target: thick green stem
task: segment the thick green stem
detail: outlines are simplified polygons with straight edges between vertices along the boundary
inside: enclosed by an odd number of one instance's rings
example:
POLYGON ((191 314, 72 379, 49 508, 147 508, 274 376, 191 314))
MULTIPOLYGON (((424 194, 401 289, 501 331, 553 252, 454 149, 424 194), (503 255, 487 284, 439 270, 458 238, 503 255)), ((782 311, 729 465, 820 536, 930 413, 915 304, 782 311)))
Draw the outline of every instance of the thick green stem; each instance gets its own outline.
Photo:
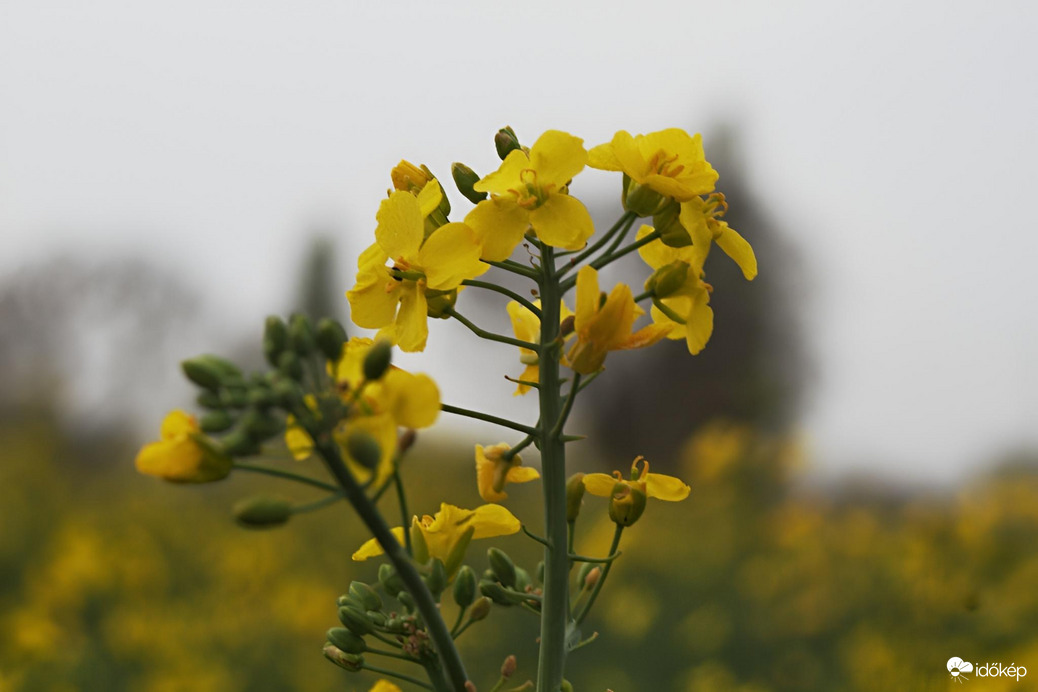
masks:
POLYGON ((546 538, 548 542, 544 552, 544 584, 541 619, 540 649, 537 679, 537 692, 558 692, 562 686, 566 653, 566 634, 569 610, 568 577, 570 565, 567 545, 565 444, 554 429, 553 422, 560 420, 562 409, 560 394, 558 344, 560 325, 560 286, 554 263, 553 248, 545 246, 542 253, 542 272, 539 278, 539 287, 542 301, 540 374, 539 378, 540 430, 546 538))
MULTIPOLYGON (((314 441, 315 449, 323 459, 330 472, 365 525, 382 547, 408 592, 414 599, 416 606, 426 625, 427 631, 441 662, 449 684, 445 687, 437 686, 437 679, 432 681, 437 690, 448 692, 465 692, 465 684, 468 678, 459 654, 439 610, 438 605, 405 550, 396 539, 382 516, 346 466, 336 445, 328 435, 312 427, 307 430, 314 441)), ((301 420, 304 413, 300 411, 297 417, 301 420)))

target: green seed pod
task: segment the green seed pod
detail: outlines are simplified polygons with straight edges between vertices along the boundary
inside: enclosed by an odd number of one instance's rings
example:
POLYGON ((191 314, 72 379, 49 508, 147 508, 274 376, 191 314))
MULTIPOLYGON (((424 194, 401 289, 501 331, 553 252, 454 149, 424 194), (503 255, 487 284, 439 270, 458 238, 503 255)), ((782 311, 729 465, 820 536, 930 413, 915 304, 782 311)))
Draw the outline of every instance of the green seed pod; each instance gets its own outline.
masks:
POLYGON ((453 587, 453 598, 457 605, 464 609, 471 605, 475 599, 476 591, 476 577, 474 571, 468 565, 464 565, 459 570, 455 579, 453 587))
POLYGON ((568 522, 574 522, 578 517, 581 507, 585 491, 585 487, 583 483, 584 474, 579 472, 570 476, 566 484, 566 517, 568 522))
POLYGON ((390 342, 386 340, 378 340, 371 348, 365 356, 363 363, 363 375, 366 380, 377 380, 381 378, 390 366, 392 358, 392 346, 390 342))
POLYGON ((488 561, 495 576, 500 583, 507 587, 511 587, 515 586, 516 580, 516 573, 514 564, 508 555, 502 551, 496 548, 490 548, 487 552, 488 561))
POLYGON ((300 356, 305 356, 310 354, 314 348, 314 334, 308 317, 300 313, 295 313, 290 317, 288 329, 289 346, 300 356))
POLYGON ((224 410, 216 410, 208 413, 202 416, 199 423, 201 431, 209 433, 217 433, 226 431, 234 424, 235 420, 231 414, 224 410))
POLYGON ((478 182, 480 178, 470 167, 458 162, 452 164, 451 170, 452 176, 459 191, 467 199, 475 205, 489 197, 487 193, 474 190, 474 184, 478 182))
POLYGON ((278 362, 278 369, 281 373, 290 378, 297 381, 301 379, 303 374, 303 367, 299 355, 292 351, 284 351, 280 356, 278 362))
POLYGON ((354 429, 348 433, 346 441, 346 449, 348 454, 355 462, 364 467, 372 470, 377 468, 382 457, 382 451, 377 441, 368 433, 362 430, 354 429))
POLYGON ((282 498, 261 495, 245 499, 238 502, 233 506, 233 513, 237 522, 243 527, 261 529, 284 525, 292 515, 292 507, 290 502, 282 498))
POLYGON ((329 642, 344 652, 352 654, 363 654, 367 649, 366 645, 363 639, 344 627, 330 628, 326 633, 326 637, 329 642))
POLYGON ((504 160, 511 151, 522 148, 514 131, 510 126, 507 126, 499 130, 494 139, 495 147, 500 159, 504 160))
POLYGON ((318 347, 326 359, 332 362, 338 361, 342 354, 343 346, 347 339, 347 335, 343 325, 336 320, 328 318, 323 318, 318 322, 315 340, 318 347))
POLYGON ((348 629, 355 634, 362 637, 374 631, 372 623, 366 615, 359 610, 351 606, 339 607, 338 614, 341 623, 348 629))
POLYGON ((468 616, 471 621, 475 622, 483 620, 489 615, 491 608, 491 600, 484 596, 476 600, 476 601, 471 607, 468 612, 468 616))
POLYGON ((358 672, 363 669, 364 664, 364 660, 363 656, 347 653, 330 643, 324 646, 323 651, 325 657, 333 663, 346 670, 352 672, 358 672))
POLYGON ((379 567, 378 574, 378 578, 380 583, 388 595, 395 597, 403 590, 404 584, 391 565, 384 563, 379 567))
POLYGON ((203 408, 212 409, 223 409, 224 405, 219 394, 213 391, 206 390, 199 393, 196 398, 196 403, 203 408))
POLYGON ((288 333, 287 328, 283 320, 277 316, 268 316, 266 319, 263 340, 263 348, 265 357, 268 363, 275 367, 278 365, 280 354, 285 350, 288 340, 288 333))
POLYGON ((381 610, 383 605, 382 599, 375 590, 365 583, 357 581, 352 581, 349 587, 349 594, 352 599, 363 605, 363 610, 381 610))

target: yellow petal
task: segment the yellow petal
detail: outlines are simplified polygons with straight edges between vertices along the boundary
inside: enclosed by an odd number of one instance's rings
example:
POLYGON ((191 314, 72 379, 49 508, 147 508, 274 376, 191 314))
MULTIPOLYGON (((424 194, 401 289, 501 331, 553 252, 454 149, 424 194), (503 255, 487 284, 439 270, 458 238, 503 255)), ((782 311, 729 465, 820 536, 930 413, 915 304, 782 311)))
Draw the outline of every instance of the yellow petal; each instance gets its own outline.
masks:
POLYGON ((635 305, 630 287, 622 283, 615 286, 587 330, 578 336, 582 339, 586 338, 598 348, 607 351, 616 349, 630 334, 635 318, 635 305))
POLYGON ((618 347, 619 350, 627 350, 643 348, 653 345, 669 335, 674 326, 663 324, 652 324, 644 327, 627 337, 618 347))
POLYGON ((600 293, 597 270, 589 265, 585 265, 578 272, 576 283, 576 308, 574 325, 577 332, 584 331, 592 322, 598 310, 600 293))
POLYGON ((363 431, 372 437, 377 444, 381 452, 378 465, 374 471, 374 479, 376 483, 382 483, 392 474, 398 441, 398 429, 397 422, 391 414, 387 412, 378 414, 352 417, 347 421, 345 429, 335 437, 340 443, 350 469, 360 482, 366 482, 372 475, 372 471, 356 462, 346 451, 345 441, 353 431, 363 431))
POLYGON ((393 322, 397 311, 402 283, 394 280, 383 265, 359 273, 355 285, 346 294, 351 307, 351 320, 362 328, 377 329, 393 322))
POLYGON ((422 188, 417 196, 419 209, 422 220, 426 217, 439 206, 443 196, 441 187, 436 179, 432 179, 426 184, 422 188))
MULTIPOLYGON (((695 253, 692 246, 677 248, 669 247, 660 240, 655 240, 647 243, 638 249, 639 256, 654 270, 678 260, 684 261, 693 266, 701 266, 701 264, 693 265, 695 253)), ((654 231, 653 227, 646 225, 642 225, 636 235, 636 240, 640 240, 654 231)))
MULTIPOLYGON (((539 382, 539 365, 528 365, 518 379, 519 379, 525 382, 539 382)), ((529 385, 519 383, 515 392, 513 396, 524 395, 533 388, 529 385)))
POLYGON ((566 184, 583 169, 587 162, 588 154, 584 148, 582 139, 558 130, 548 130, 542 134, 530 149, 530 162, 537 175, 536 184, 546 191, 557 190, 566 184))
POLYGON ((587 165, 592 168, 611 171, 621 171, 623 167, 613 151, 611 143, 606 143, 594 147, 588 151, 588 161, 587 165))
POLYGON ((402 692, 400 687, 392 683, 382 679, 379 679, 369 692, 402 692))
POLYGON ((296 424, 294 418, 290 417, 286 422, 286 429, 284 438, 286 446, 295 460, 300 461, 307 459, 312 454, 313 448, 313 440, 302 427, 296 424))
POLYGON ((566 194, 551 194, 544 203, 531 211, 529 215, 530 223, 541 241, 551 246, 568 250, 578 250, 584 247, 588 238, 594 233, 594 226, 590 215, 585 206, 578 200, 566 194))
MULTIPOLYGON (((375 556, 381 555, 385 552, 376 539, 372 538, 365 542, 357 551, 353 553, 352 558, 355 561, 363 561, 375 556)), ((390 530, 399 543, 404 543, 404 531, 403 527, 395 527, 390 530)))
POLYGON ((512 513, 502 506, 494 504, 487 504, 476 508, 472 513, 471 521, 466 522, 466 526, 472 526, 476 528, 472 539, 487 538, 517 533, 521 527, 521 523, 512 513))
POLYGON ((583 476, 583 483, 587 492, 593 495, 601 497, 611 497, 617 481, 615 477, 601 473, 590 473, 583 476))
MULTIPOLYGON (((540 320, 534 313, 516 301, 511 301, 505 306, 509 315, 513 331, 516 337, 521 340, 538 344, 540 337, 540 320)), ((529 349, 519 349, 525 353, 534 353, 529 349)))
POLYGON ((474 230, 464 223, 449 223, 435 230, 425 241, 417 255, 417 262, 426 275, 428 288, 435 290, 450 290, 457 287, 463 280, 475 278, 488 270, 491 266, 480 261, 481 245, 474 230))
POLYGON ((374 343, 372 339, 361 337, 352 337, 345 345, 341 356, 334 368, 334 378, 337 383, 346 385, 351 390, 359 384, 363 378, 363 362, 374 343))
POLYGON ((377 243, 389 258, 395 259, 415 257, 424 238, 424 223, 418 200, 410 193, 396 190, 386 199, 381 202, 376 218, 378 223, 375 233, 377 243))
POLYGON ((655 498, 667 501, 681 501, 688 497, 691 488, 681 480, 677 478, 662 474, 648 473, 645 479, 646 483, 646 490, 648 497, 655 498))
POLYGON ((518 149, 510 152, 496 172, 490 174, 474 184, 473 189, 480 192, 486 192, 501 196, 515 196, 514 190, 519 189, 522 185, 521 175, 523 170, 531 168, 530 159, 524 151, 518 149))
POLYGON ((689 351, 692 355, 696 355, 703 350, 712 333, 713 325, 713 310, 704 300, 699 300, 694 303, 691 311, 686 318, 686 338, 689 351))
POLYGON ((477 486, 480 497, 486 502, 499 502, 507 497, 506 493, 495 491, 493 487, 495 471, 495 463, 487 458, 484 449, 483 445, 475 445, 475 458, 477 481, 477 486))
POLYGON ((649 172, 648 160, 643 156, 635 138, 625 131, 616 132, 610 144, 613 155, 621 169, 637 182, 641 182, 649 172))
POLYGON ((386 407, 398 424, 404 427, 419 429, 432 426, 438 417, 441 405, 439 388, 433 379, 423 374, 412 374, 396 368, 388 370, 383 380, 383 391, 386 396, 386 407))
POLYGON ((180 409, 176 409, 168 413, 161 424, 160 435, 161 439, 171 439, 194 432, 198 432, 199 428, 195 417, 180 409))
POLYGON ((736 262, 747 280, 753 280, 757 274, 757 261, 752 247, 740 234, 723 222, 719 222, 722 230, 715 240, 716 244, 732 259, 736 262))
POLYGON ((398 346, 404 351, 409 352, 422 351, 425 347, 428 335, 427 316, 427 303, 424 293, 417 285, 410 282, 401 282, 410 285, 401 289, 400 309, 395 321, 395 335, 398 346))
POLYGON ((522 240, 529 226, 529 211, 518 206, 512 199, 491 198, 476 205, 465 218, 465 223, 473 229, 482 245, 482 258, 491 261, 502 261, 509 257, 522 240))
POLYGON ((541 475, 536 468, 519 465, 520 466, 514 466, 507 472, 506 479, 506 483, 523 483, 539 479, 541 475))

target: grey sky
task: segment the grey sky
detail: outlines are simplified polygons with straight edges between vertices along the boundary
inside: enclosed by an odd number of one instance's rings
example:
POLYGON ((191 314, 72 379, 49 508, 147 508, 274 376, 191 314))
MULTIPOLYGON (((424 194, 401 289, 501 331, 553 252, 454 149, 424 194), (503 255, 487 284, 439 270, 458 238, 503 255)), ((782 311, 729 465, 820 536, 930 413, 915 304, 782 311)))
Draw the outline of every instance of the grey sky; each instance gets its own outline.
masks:
MULTIPOLYGON (((240 328, 283 304, 298 257, 299 229, 316 222, 344 230, 348 265, 367 242, 391 166, 404 156, 446 174, 451 160, 462 160, 484 172, 496 165, 489 138, 504 123, 531 139, 548 127, 569 130, 595 145, 620 128, 639 133, 676 125, 709 133, 725 123, 737 128, 743 176, 804 255, 809 274, 809 347, 818 381, 803 423, 823 471, 858 466, 919 480, 952 476, 994 450, 1038 442, 1038 329, 1032 319, 1038 293, 1030 271, 1038 246, 1030 204, 1038 154, 1038 4, 980 3, 491 3, 209 2, 146 3, 100 0, 90 3, 4 2, 0 10, 0 273, 61 249, 92 256, 142 253, 179 268, 185 278, 217 295, 240 328)), ((514 353, 496 354, 464 369, 473 376, 462 380, 450 356, 475 352, 452 326, 437 323, 428 354, 407 361, 438 376, 451 399, 526 412, 533 402, 501 402, 500 372, 514 367, 514 353)), ((616 189, 610 175, 587 171, 573 192, 616 189)))

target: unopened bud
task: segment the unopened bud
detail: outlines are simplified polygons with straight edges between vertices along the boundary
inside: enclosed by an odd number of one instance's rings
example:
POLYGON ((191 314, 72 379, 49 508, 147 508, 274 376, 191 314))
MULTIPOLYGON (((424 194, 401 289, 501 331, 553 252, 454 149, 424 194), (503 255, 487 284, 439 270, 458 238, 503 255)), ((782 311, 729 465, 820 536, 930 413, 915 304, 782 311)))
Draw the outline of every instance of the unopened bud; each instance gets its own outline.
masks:
POLYGON ((495 576, 500 583, 507 587, 511 587, 515 586, 516 580, 516 573, 514 563, 508 555, 499 549, 493 547, 487 550, 487 555, 490 567, 493 571, 495 576))
POLYGON ((456 305, 458 293, 457 289, 453 289, 449 291, 444 291, 427 289, 425 293, 427 302, 427 315, 432 318, 439 319, 449 317, 448 312, 456 305))
POLYGON ((267 316, 265 324, 263 342, 264 355, 269 364, 276 367, 278 364, 278 359, 286 347, 288 339, 288 333, 287 328, 283 320, 277 316, 267 316))
POLYGON ((295 352, 286 350, 279 355, 278 364, 278 368, 281 373, 294 380, 299 380, 302 378, 303 368, 299 355, 295 352))
POLYGON ((661 267, 654 272, 646 282, 645 288, 653 293, 654 297, 661 298, 668 297, 683 287, 687 279, 690 266, 687 262, 678 260, 661 267))
POLYGON ((516 577, 515 590, 526 593, 527 587, 531 586, 531 579, 529 573, 524 569, 519 566, 515 567, 516 577))
POLYGON ((505 159, 511 151, 522 148, 514 131, 510 126, 506 126, 498 131, 494 139, 496 150, 501 160, 505 159))
POLYGON ((488 193, 475 191, 473 185, 481 179, 472 169, 462 163, 454 162, 451 168, 452 176, 458 189, 464 197, 476 205, 487 198, 488 193))
POLYGON ((209 433, 217 433, 225 431, 231 427, 234 422, 234 418, 231 414, 224 410, 218 410, 207 413, 200 418, 199 424, 201 431, 209 433))
POLYGON ((446 587, 447 583, 447 576, 444 564, 439 558, 433 558, 429 573, 425 578, 426 586, 434 597, 438 598, 446 587))
POLYGON ((538 584, 543 584, 544 580, 545 572, 545 564, 543 560, 538 562, 535 572, 535 577, 538 584))
POLYGON ((282 433, 284 429, 284 425, 283 421, 269 413, 254 409, 247 412, 243 418, 243 425, 245 430, 254 441, 261 442, 278 435, 282 433))
POLYGON ((586 587, 589 574, 595 566, 594 564, 585 562, 581 566, 578 572, 577 584, 578 588, 582 589, 586 587))
POLYGON ((566 484, 566 515, 568 523, 576 520, 580 512, 585 491, 583 480, 585 473, 578 472, 570 476, 566 484))
POLYGON ((419 564, 423 564, 429 560, 429 552, 427 543, 418 517, 413 517, 411 526, 409 528, 409 533, 411 540, 412 551, 414 560, 419 564))
POLYGON ((499 583, 490 581, 481 581, 479 585, 481 594, 485 597, 489 597, 493 602, 503 606, 512 606, 518 603, 523 599, 516 594, 511 593, 503 586, 499 583))
POLYGON ((475 599, 476 589, 476 577, 474 571, 469 565, 464 565, 459 570, 456 576, 453 587, 453 597, 458 606, 464 609, 471 605, 475 599))
POLYGON ((348 433, 346 441, 346 449, 349 456, 359 465, 370 470, 377 468, 382 457, 382 452, 377 441, 368 432, 358 429, 354 429, 348 433))
MULTIPOLYGON (((454 575, 462 564, 468 547, 474 534, 475 527, 469 526, 455 542, 448 555, 445 565, 449 577, 454 575)), ((422 545, 425 546, 424 534, 422 540, 422 545)))
POLYGON ((282 498, 267 496, 256 496, 237 502, 233 508, 233 514, 240 525, 250 528, 269 528, 285 524, 292 515, 292 507, 290 502, 282 498))
POLYGON ((344 652, 333 644, 329 643, 324 646, 323 651, 325 657, 333 663, 346 670, 352 672, 358 672, 363 669, 364 664, 364 660, 363 656, 344 652))
POLYGON ((383 603, 380 596, 368 584, 358 581, 352 581, 349 587, 349 596, 357 602, 363 605, 364 610, 381 610, 383 603))
POLYGON ((507 679, 511 678, 517 670, 517 660, 515 655, 509 655, 505 660, 501 668, 500 674, 502 678, 507 679))
POLYGON ((394 597, 403 590, 404 584, 391 565, 384 563, 379 567, 378 574, 378 579, 383 588, 389 595, 394 597))
POLYGON ((309 318, 305 315, 300 313, 295 313, 290 318, 288 329, 289 343, 292 349, 301 356, 306 356, 314 349, 314 337, 313 332, 309 318))
POLYGON ((622 202, 625 209, 636 214, 640 217, 647 217, 652 216, 662 209, 666 202, 666 198, 651 188, 634 181, 625 173, 623 177, 624 185, 622 196, 622 202))
POLYGON ((188 379, 197 385, 209 390, 217 390, 225 380, 234 377, 240 378, 240 371, 232 364, 224 359, 211 355, 204 355, 182 361, 181 366, 184 373, 188 379))
POLYGON ((348 337, 341 323, 336 320, 328 318, 323 318, 318 322, 315 340, 319 349, 328 361, 335 362, 339 360, 342 354, 343 345, 348 337))
POLYGON ((608 510, 609 516, 612 521, 620 526, 627 527, 633 525, 640 517, 644 511, 646 503, 646 495, 643 490, 628 482, 618 482, 614 487, 608 510))
POLYGON ((365 355, 363 362, 363 375, 366 380, 377 380, 381 378, 390 366, 392 358, 392 346, 390 342, 386 340, 379 340, 371 347, 365 355))
POLYGON ((373 625, 369 618, 359 610, 350 606, 339 607, 338 614, 341 623, 348 629, 355 634, 362 637, 374 631, 373 625))
POLYGON ((212 409, 222 409, 224 405, 220 396, 216 391, 204 390, 199 393, 196 398, 196 403, 203 408, 212 409))
POLYGON ((602 571, 601 567, 596 565, 591 568, 586 575, 583 582, 586 588, 590 589, 595 587, 601 577, 602 571))
POLYGON ((221 439, 219 444, 222 452, 227 455, 233 457, 239 457, 248 456, 259 452, 260 446, 244 429, 237 429, 232 432, 221 439))
POLYGON ((411 594, 407 591, 399 592, 396 597, 404 606, 408 612, 414 612, 416 608, 416 604, 411 594))
POLYGON ((346 628, 340 627, 329 629, 326 634, 327 640, 333 645, 344 652, 352 654, 363 654, 367 649, 366 645, 363 639, 346 628))
POLYGON ((490 599, 484 596, 482 596, 471 606, 468 612, 468 618, 473 622, 481 621, 487 617, 491 611, 492 603, 490 599))
POLYGON ((686 247, 692 244, 691 236, 687 230, 680 222, 680 205, 671 199, 663 208, 653 215, 653 225, 656 231, 660 233, 663 244, 675 248, 686 247))

